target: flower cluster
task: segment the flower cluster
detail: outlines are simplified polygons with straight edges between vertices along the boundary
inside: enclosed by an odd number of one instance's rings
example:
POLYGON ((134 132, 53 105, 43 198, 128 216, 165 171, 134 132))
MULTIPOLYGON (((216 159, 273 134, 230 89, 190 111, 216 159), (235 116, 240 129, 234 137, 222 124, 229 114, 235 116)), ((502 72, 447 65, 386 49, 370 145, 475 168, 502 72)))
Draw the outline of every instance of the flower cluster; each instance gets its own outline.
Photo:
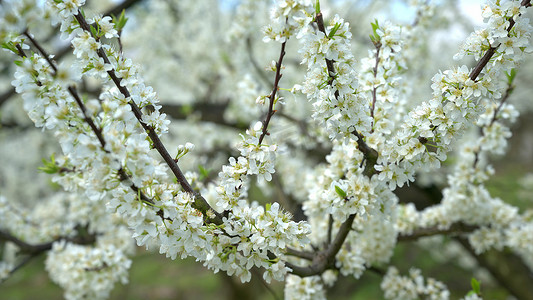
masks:
MULTIPOLYGON (((52 244, 52 249, 47 254, 47 270, 52 280, 64 288, 66 299, 80 299, 83 295, 105 300, 116 281, 127 282, 127 271, 131 262, 127 257, 133 255, 133 244, 131 238, 131 232, 115 216, 108 213, 100 203, 91 201, 82 195, 75 194, 58 193, 40 203, 31 210, 20 207, 15 207, 13 203, 8 203, 4 197, 0 197, 0 215, 4 221, 0 229, 5 233, 9 233, 27 245, 41 245, 52 244), (98 265, 100 269, 88 270, 98 265), (76 243, 82 243, 87 245, 80 245, 76 243)), ((8 272, 17 264, 24 260, 29 250, 17 245, 11 250, 6 248, 5 252, 12 252, 11 258, 1 263, 3 273, 8 272)))
POLYGON ((286 279, 284 298, 288 300, 295 300, 299 299, 312 300, 323 300, 327 299, 324 284, 323 278, 319 276, 315 276, 303 278, 293 275, 289 275, 286 279))
POLYGON ((355 58, 351 52, 349 24, 337 15, 329 23, 325 32, 317 30, 310 26, 305 27, 299 36, 302 45, 299 51, 303 55, 302 64, 307 64, 307 71, 305 81, 302 85, 295 86, 295 90, 301 90, 313 104, 314 112, 312 117, 320 123, 324 123, 331 139, 349 135, 356 129, 363 132, 370 132, 371 120, 368 111, 360 108, 365 106, 367 100, 358 93, 354 93, 358 87, 358 75, 355 70, 355 58))
POLYGON ((271 11, 271 24, 264 28, 264 36, 263 40, 266 42, 273 40, 282 43, 287 41, 291 36, 300 34, 300 30, 312 21, 313 7, 311 0, 279 0, 271 11))
MULTIPOLYGON (((112 197, 107 203, 108 209, 124 217, 139 245, 158 245, 161 252, 172 258, 191 255, 204 262, 208 268, 221 269, 246 281, 250 279, 250 267, 266 267, 265 278, 281 280, 288 270, 279 259, 272 261, 271 254, 281 257, 286 246, 297 241, 305 242, 309 230, 305 224, 292 222, 290 214, 284 213, 276 203, 265 209, 247 205, 238 191, 245 191, 246 176, 255 174, 270 181, 274 170, 274 153, 276 145, 259 144, 262 122, 246 133, 240 148, 242 156, 235 160, 230 160, 231 166, 224 166, 220 190, 219 208, 231 210, 221 225, 206 224, 202 213, 194 208, 195 202, 191 195, 181 191, 178 185, 170 181, 163 165, 152 156, 150 131, 160 134, 166 132, 168 123, 164 114, 160 114, 156 96, 151 87, 145 85, 139 76, 137 67, 111 47, 103 43, 100 38, 117 36, 108 17, 94 18, 86 23, 74 2, 55 1, 51 4, 62 19, 62 29, 73 34, 72 43, 78 64, 73 65, 73 73, 99 78, 104 82, 105 88, 98 100, 81 101, 75 89, 76 78, 70 81, 58 80, 60 68, 37 54, 23 60, 23 68, 19 68, 14 83, 18 92, 25 92, 26 108, 36 125, 55 130, 66 156, 58 161, 62 168, 76 171, 62 174, 56 180, 68 188, 81 188, 93 202, 112 197), (150 105, 152 109, 144 111, 150 105)), ((183 151, 193 148, 189 145, 178 149, 178 157, 183 151)))
POLYGON ((351 140, 344 144, 338 144, 334 146, 333 150, 326 158, 328 163, 327 169, 320 169, 320 175, 315 179, 315 186, 309 190, 309 199, 304 203, 303 208, 307 216, 321 218, 325 213, 330 214, 337 220, 341 222, 347 219, 349 215, 356 214, 363 216, 371 212, 380 198, 376 191, 378 181, 370 179, 362 174, 362 169, 358 167, 363 158, 361 152, 353 150, 357 145, 355 141, 351 140))
MULTIPOLYGON (((400 129, 387 142, 382 149, 377 149, 380 154, 376 168, 380 172, 388 171, 387 176, 394 184, 400 186, 408 180, 412 180, 413 170, 419 169, 422 163, 431 167, 438 167, 452 146, 454 141, 462 135, 477 119, 483 111, 483 107, 479 101, 484 97, 490 97, 499 98, 506 87, 497 78, 502 77, 520 62, 522 55, 515 55, 511 58, 503 54, 509 49, 502 43, 495 50, 495 54, 491 61, 484 70, 482 78, 473 77, 475 73, 467 67, 463 66, 435 74, 432 80, 433 98, 419 105, 409 112, 400 129)), ((508 33, 509 37, 519 36, 529 42, 531 27, 526 18, 519 18, 513 14, 516 19, 514 26, 508 33)), ((502 12, 499 16, 502 22, 509 22, 505 16, 512 12, 515 4, 497 8, 502 12)), ((520 47, 521 53, 525 53, 528 48, 520 47)), ((475 32, 472 36, 480 36, 481 32, 475 32)), ((478 52, 482 53, 483 49, 478 52)))
POLYGON ((459 59, 467 55, 473 55, 478 61, 484 52, 492 48, 500 48, 494 58, 494 63, 512 64, 515 60, 519 60, 523 59, 523 53, 531 51, 529 44, 530 32, 527 19, 518 17, 525 12, 527 7, 521 5, 520 1, 499 1, 495 2, 489 2, 482 7, 482 15, 485 22, 489 27, 477 30, 471 34, 459 52, 453 57, 459 59), (513 28, 508 32, 512 22, 514 24, 513 28))
POLYGON ((447 288, 443 283, 432 278, 424 279, 421 274, 420 270, 412 268, 409 272, 409 276, 401 276, 395 267, 390 267, 381 284, 381 287, 384 292, 385 299, 404 299, 406 300, 423 298, 435 300, 439 299, 449 299, 450 293, 447 288))
POLYGON ((509 247, 526 258, 533 253, 531 247, 527 245, 531 240, 531 223, 525 215, 521 217, 517 208, 508 204, 497 198, 492 197, 485 186, 485 182, 494 171, 491 165, 487 163, 487 155, 500 155, 504 153, 510 133, 508 124, 515 122, 518 114, 514 106, 505 102, 509 94, 514 76, 509 74, 509 86, 500 103, 495 103, 487 99, 480 100, 487 109, 479 118, 476 124, 480 136, 467 138, 474 141, 460 148, 460 154, 453 173, 448 176, 449 187, 444 190, 441 204, 428 208, 421 212, 416 212, 413 206, 403 206, 400 210, 397 226, 400 232, 407 234, 413 231, 417 227, 430 227, 434 226, 445 229, 456 223, 461 222, 479 227, 469 235, 469 241, 477 253, 481 253, 491 248, 501 249, 505 247, 509 247))
POLYGON ((101 247, 92 247, 82 246, 63 242, 59 242, 54 244, 53 248, 48 254, 46 262, 46 268, 49 273, 52 280, 62 287, 65 291, 65 298, 69 300, 86 298, 95 299, 107 299, 115 283, 119 281, 124 284, 128 282, 127 273, 132 262, 121 251, 117 251, 112 245, 105 245, 101 247))
POLYGON ((18 40, 19 33, 23 32, 26 28, 30 27, 34 28, 36 24, 39 24, 44 18, 46 21, 47 16, 42 6, 36 4, 34 0, 7 0, 0 3, 0 41, 5 41, 9 40, 16 41, 18 40))
MULTIPOLYGON (((81 8, 85 0, 47 0, 45 8, 28 5, 33 1, 0 1, 0 37, 3 47, 20 57, 12 84, 22 96, 24 109, 36 126, 53 132, 64 154, 53 157, 41 168, 68 192, 47 196, 30 210, 0 197, 0 234, 9 237, 0 265, 0 281, 8 277, 31 247, 48 246, 46 267, 52 279, 65 289, 67 299, 106 298, 116 282, 126 283, 133 243, 154 249, 172 259, 193 257, 215 272, 222 271, 248 282, 254 269, 261 269, 265 281, 285 280, 285 298, 324 299, 339 275, 359 277, 367 270, 388 264, 398 241, 458 230, 478 254, 490 249, 509 249, 521 256, 526 264, 533 266, 533 215, 492 196, 485 184, 494 171, 489 162, 490 156, 503 154, 519 111, 507 101, 513 88, 514 70, 530 50, 531 27, 519 1, 494 1, 483 7, 486 28, 473 32, 455 58, 471 55, 479 61, 476 67, 459 66, 438 72, 432 77, 430 99, 421 103, 412 97, 416 83, 408 72, 422 62, 416 62, 421 31, 430 23, 434 5, 422 0, 413 1, 419 7, 413 26, 374 21, 369 41, 373 46, 366 57, 356 60, 350 24, 339 16, 321 12, 318 0, 277 0, 262 40, 282 42, 280 57, 266 68, 276 73, 272 95, 257 97, 263 89, 258 81, 251 74, 270 84, 254 59, 251 35, 260 18, 255 12, 268 4, 258 1, 243 1, 231 31, 223 21, 217 31, 230 34, 232 43, 211 47, 221 40, 207 41, 209 25, 191 22, 208 6, 191 1, 152 1, 146 6, 162 15, 138 27, 147 35, 159 25, 168 37, 179 14, 195 6, 193 13, 180 21, 192 26, 135 53, 154 65, 148 68, 163 82, 185 80, 167 91, 170 96, 201 98, 197 104, 225 109, 221 122, 238 119, 225 129, 237 138, 243 124, 266 112, 265 121, 254 122, 240 136, 236 155, 218 149, 214 142, 226 139, 213 124, 198 124, 198 115, 186 116, 196 124, 173 123, 180 141, 196 134, 199 144, 171 145, 170 125, 156 94, 143 68, 126 58, 119 39, 120 50, 111 45, 123 29, 108 16, 86 16, 81 8), (447 162, 450 172, 439 203, 418 212, 414 204, 398 204, 403 190, 393 192, 415 180, 421 172, 438 168, 454 149, 457 156, 447 162), (61 37, 70 39, 74 60, 59 64, 38 44, 34 29, 25 22, 39 22, 39 13, 59 25, 61 37), (299 39, 302 69, 289 67, 293 57, 284 58, 290 36, 299 39), (190 171, 199 156, 202 163, 215 159, 222 167, 215 180, 202 164, 199 173, 190 171), (245 37, 249 61, 241 62, 225 57, 245 37), (294 97, 281 103, 279 93, 287 83, 294 97), (264 205, 255 195, 255 185, 265 196, 277 199, 264 205), (100 84, 98 92, 85 94, 86 82, 100 84), (157 64, 154 59, 170 53, 175 60, 157 64), (210 48, 204 59, 197 47, 210 48), (199 78, 213 86, 191 84, 199 78), (469 142, 458 148, 463 135, 469 142), (219 103, 232 97, 232 104, 219 103)), ((448 299, 449 293, 443 283, 422 277, 419 270, 412 269, 406 278, 391 266, 381 282, 386 299, 448 299)))
POLYGON ((291 215, 282 211, 278 203, 271 204, 266 210, 261 207, 250 207, 246 201, 250 175, 257 175, 265 180, 270 181, 274 172, 274 161, 277 145, 259 144, 259 138, 261 134, 263 123, 257 122, 252 129, 247 131, 239 148, 241 155, 236 160, 233 156, 229 160, 230 164, 224 166, 219 175, 221 181, 217 188, 218 197, 216 207, 230 212, 228 218, 224 219, 225 230, 232 238, 225 241, 233 259, 242 262, 236 265, 247 266, 242 271, 245 276, 240 277, 244 280, 249 279, 249 268, 255 265, 259 267, 268 267, 264 275, 266 279, 274 278, 280 281, 288 270, 280 261, 274 264, 269 263, 268 253, 272 253, 279 257, 287 246, 293 244, 295 240, 304 245, 307 241, 307 236, 309 232, 308 224, 302 222, 298 223, 291 221, 291 215), (239 242, 238 247, 232 246, 235 242, 239 242))

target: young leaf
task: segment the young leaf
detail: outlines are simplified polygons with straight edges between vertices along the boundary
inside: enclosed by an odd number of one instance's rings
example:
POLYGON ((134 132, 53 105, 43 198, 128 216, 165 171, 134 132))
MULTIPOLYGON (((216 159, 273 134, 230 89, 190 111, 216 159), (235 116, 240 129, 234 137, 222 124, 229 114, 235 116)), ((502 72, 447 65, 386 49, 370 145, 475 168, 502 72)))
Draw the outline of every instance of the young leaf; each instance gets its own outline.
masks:
POLYGON ((53 174, 58 173, 60 168, 56 165, 54 154, 52 154, 49 161, 48 161, 44 158, 42 159, 43 165, 42 167, 38 167, 39 170, 45 173, 49 174, 53 174))
POLYGON ((12 51, 13 53, 17 53, 17 50, 15 44, 13 42, 9 41, 10 42, 6 42, 2 43, 2 48, 12 51))
POLYGON ((513 82, 517 72, 515 68, 514 68, 512 69, 511 69, 510 73, 506 73, 507 79, 508 79, 508 83, 510 86, 513 82))
POLYGON ((370 38, 373 43, 376 44, 379 42, 380 42, 380 37, 377 31, 379 28, 379 24, 377 19, 375 19, 375 20, 371 25, 373 31, 373 35, 370 35, 370 38))
POLYGON ((210 171, 202 166, 200 164, 198 167, 200 175, 200 178, 198 179, 202 180, 207 179, 209 176, 210 171))
POLYGON ((96 26, 98 28, 95 28, 95 26, 91 25, 90 24, 90 29, 93 36, 93 37, 98 38, 99 38, 99 34, 98 25, 96 26))
POLYGON ((128 20, 129 19, 125 17, 125 10, 123 9, 119 17, 117 19, 117 17, 113 15, 112 17, 115 29, 120 32, 125 26, 128 20))
POLYGON ((473 292, 479 295, 481 294, 480 285, 480 283, 474 278, 471 279, 471 284, 473 292))
POLYGON ((337 185, 336 184, 335 189, 336 193, 342 198, 345 199, 347 196, 346 192, 343 190, 337 185))
POLYGON ((331 39, 333 38, 336 32, 337 32, 341 25, 341 23, 336 23, 328 35, 328 38, 331 39))

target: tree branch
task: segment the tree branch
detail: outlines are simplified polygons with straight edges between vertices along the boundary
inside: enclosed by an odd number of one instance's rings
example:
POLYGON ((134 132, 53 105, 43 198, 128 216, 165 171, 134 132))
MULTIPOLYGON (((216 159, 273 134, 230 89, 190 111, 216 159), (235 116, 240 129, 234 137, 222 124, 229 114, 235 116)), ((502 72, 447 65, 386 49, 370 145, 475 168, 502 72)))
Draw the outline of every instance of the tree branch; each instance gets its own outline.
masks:
MULTIPOLYGON (((476 81, 477 78, 483 69, 490 60, 495 53, 499 45, 490 48, 484 55, 475 67, 471 72, 469 76, 470 80, 476 81)), ((524 0, 521 2, 521 6, 527 7, 531 6, 531 0, 524 0)), ((510 32, 512 28, 515 24, 515 21, 512 19, 509 20, 509 25, 507 29, 508 33, 510 32)))
POLYGON ((0 240, 8 241, 14 243, 19 249, 21 253, 33 255, 41 253, 52 249, 53 242, 54 243, 61 240, 66 240, 66 241, 82 245, 88 245, 93 244, 96 240, 96 236, 90 235, 85 237, 79 236, 73 238, 65 237, 58 237, 52 241, 40 244, 30 244, 26 242, 21 240, 14 236, 0 229, 0 240))
POLYGON ((533 294, 530 289, 533 285, 533 273, 530 268, 526 265, 520 257, 509 251, 502 251, 490 250, 480 254, 477 254, 468 241, 465 238, 458 237, 454 238, 476 259, 480 266, 488 270, 494 279, 498 282, 500 286, 504 288, 517 299, 528 300, 533 300, 533 294))
MULTIPOLYGON (((288 267, 292 269, 292 274, 302 277, 306 277, 318 275, 329 269, 335 269, 335 256, 340 250, 345 241, 345 240, 351 229, 351 227, 355 218, 355 214, 351 214, 348 218, 340 227, 334 240, 325 251, 321 251, 315 254, 312 260, 312 264, 306 267, 298 266, 290 263, 286 263, 288 267)), ((311 259, 306 253, 296 252, 297 256, 307 259, 311 259)))
MULTIPOLYGON (((82 113, 84 121, 87 123, 97 138, 101 146, 101 148, 104 152, 109 153, 109 151, 105 149, 106 142, 102 134, 102 130, 94 123, 91 117, 87 115, 87 110, 77 91, 77 89, 73 86, 69 86, 67 89, 71 95, 75 100, 82 113)), ((27 30, 23 33, 38 50, 48 63, 54 71, 54 77, 57 72, 57 68, 54 63, 50 56, 31 35, 27 30)), ((131 183, 130 188, 138 194, 140 195, 140 200, 150 203, 154 203, 154 201, 146 196, 138 187, 131 183)), ((121 181, 128 180, 130 177, 122 167, 118 170, 118 174, 121 181)), ((22 49, 19 49, 19 55, 22 57, 26 57, 26 55, 22 49)))
POLYGON ((414 241, 420 238, 438 235, 460 234, 463 233, 470 233, 478 229, 480 227, 465 224, 461 222, 450 225, 449 229, 440 229, 437 227, 422 228, 416 229, 413 233, 409 234, 400 234, 397 238, 397 242, 410 241, 414 241))
POLYGON ((248 55, 249 60, 257 74, 264 82, 267 86, 271 86, 272 84, 268 78, 266 74, 259 66, 256 60, 255 59, 253 52, 252 40, 250 36, 249 35, 246 39, 246 47, 248 55))
MULTIPOLYGON (((202 212, 202 213, 209 221, 219 225, 222 224, 222 215, 214 210, 201 195, 192 188, 174 159, 172 158, 157 134, 152 126, 145 123, 142 119, 143 115, 139 107, 131 100, 131 96, 127 88, 120 84, 122 79, 117 76, 114 69, 107 71, 109 76, 117 88, 123 95, 125 99, 129 99, 128 103, 130 106, 134 115, 151 140, 154 147, 159 153, 173 173, 184 191, 190 194, 194 200, 192 206, 202 212)), ((92 35, 90 27, 79 10, 78 13, 74 16, 84 31, 86 31, 92 35)), ((102 47, 97 50, 98 56, 103 59, 105 64, 110 64, 110 61, 102 47)), ((96 40, 98 38, 93 36, 96 40)))
MULTIPOLYGON (((334 61, 326 58, 327 59, 325 59, 328 72, 328 74, 330 78, 328 82, 329 85, 332 85, 334 78, 336 74, 334 66, 334 61)), ((321 31, 327 38, 328 34, 326 33, 325 24, 324 26, 323 16, 321 12, 319 12, 316 16, 315 18, 319 31, 321 31)), ((336 99, 339 95, 337 90, 335 94, 336 99)))
MULTIPOLYGON (((358 148, 363 154, 366 161, 364 173, 369 178, 376 173, 374 166, 377 161, 378 155, 377 151, 368 146, 364 140, 364 138, 356 129, 351 133, 357 136, 358 140, 358 148)), ((332 85, 336 74, 334 66, 334 61, 326 58, 325 60, 327 68, 330 78, 328 83, 331 87, 332 85)), ((326 31, 323 19, 322 13, 320 11, 315 18, 319 30, 327 37, 328 35, 326 31)), ((337 89, 334 94, 335 98, 339 98, 339 93, 337 89)), ((379 58, 377 55, 376 60, 376 73, 377 71, 377 63, 379 62, 379 58)), ((374 104, 372 107, 372 115, 373 113, 373 108, 374 104)))
POLYGON ((298 250, 288 247, 286 251, 287 256, 288 255, 297 257, 312 261, 314 259, 315 255, 315 253, 311 252, 298 250))
MULTIPOLYGON (((381 42, 377 41, 375 42, 373 41, 376 49, 375 60, 375 65, 373 69, 374 80, 375 79, 377 78, 378 67, 379 65, 379 55, 381 47, 381 42)), ((371 115, 372 121, 374 124, 374 116, 375 106, 377 99, 377 94, 376 96, 377 88, 374 81, 372 92, 372 104, 370 113, 371 115)))
MULTIPOLYGON (((131 7, 140 2, 140 0, 126 0, 113 7, 109 10, 103 13, 104 16, 110 16, 115 15, 115 16, 119 15, 122 11, 131 7)), ((16 94, 15 88, 12 87, 0 95, 0 107, 14 95, 16 94)), ((67 54, 70 53, 71 48, 69 44, 69 46, 64 47, 57 51, 56 55, 54 58, 55 60, 59 60, 67 54)), ((57 32, 55 32, 49 37, 55 36, 57 32)))
POLYGON ((282 76, 281 71, 283 58, 285 54, 285 50, 286 42, 282 42, 279 58, 276 64, 276 71, 274 83, 272 92, 269 96, 269 108, 266 117, 265 121, 263 121, 263 126, 261 135, 260 135, 258 144, 260 145, 265 137, 268 133, 267 129, 271 118, 274 114, 276 112, 273 108, 276 97, 276 94, 279 88, 279 82, 282 76))
MULTIPOLYGON (((320 274, 326 270, 335 267, 335 255, 339 252, 347 237, 350 231, 355 218, 356 214, 351 214, 339 229, 335 238, 325 251, 320 251, 313 257, 312 264, 306 267, 302 267, 287 263, 287 265, 292 269, 292 273, 301 277, 311 276, 320 274)), ((378 155, 377 151, 368 146, 364 141, 362 135, 357 132, 355 129, 353 133, 358 139, 358 148, 363 154, 367 162, 363 174, 369 177, 376 173, 374 166, 377 160, 378 155)), ((334 60, 325 59, 327 68, 330 77, 328 84, 331 86, 335 77, 334 60)), ((315 19, 319 30, 326 36, 328 36, 325 29, 322 13, 318 12, 315 19)), ((334 94, 336 98, 340 97, 337 89, 334 94)))
POLYGON ((29 255, 26 257, 12 269, 9 271, 9 275, 2 280, 0 280, 0 284, 4 282, 12 275, 16 272, 38 255, 39 254, 31 254, 33 255, 29 255))

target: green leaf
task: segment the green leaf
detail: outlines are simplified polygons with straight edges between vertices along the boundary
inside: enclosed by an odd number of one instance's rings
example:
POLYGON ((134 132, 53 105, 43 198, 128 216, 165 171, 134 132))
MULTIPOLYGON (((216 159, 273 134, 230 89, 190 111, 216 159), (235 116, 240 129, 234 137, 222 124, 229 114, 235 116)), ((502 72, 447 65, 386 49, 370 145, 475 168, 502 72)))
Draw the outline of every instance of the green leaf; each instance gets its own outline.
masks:
POLYGON ((372 24, 371 22, 371 26, 373 31, 373 35, 370 35, 370 38, 373 43, 376 44, 379 42, 380 42, 380 37, 377 31, 380 27, 377 19, 376 18, 372 24))
POLYGON ((320 7, 320 3, 319 0, 316 0, 315 8, 315 12, 317 16, 321 11, 320 7))
POLYGON ((90 25, 90 29, 93 36, 93 37, 97 39, 101 37, 101 33, 100 26, 96 22, 95 25, 90 25))
POLYGON ((124 27, 126 24, 128 20, 129 19, 125 17, 125 10, 123 9, 119 18, 119 27, 120 29, 124 28, 124 27))
POLYGON ((198 167, 200 175, 200 180, 203 180, 208 178, 209 176, 210 171, 202 166, 200 164, 198 167))
POLYGON ((56 164, 54 154, 52 154, 49 161, 48 161, 44 158, 42 159, 43 165, 42 167, 38 167, 39 170, 45 173, 49 174, 53 174, 58 173, 60 169, 58 165, 56 164))
POLYGON ((336 184, 335 189, 336 193, 342 198, 345 199, 347 196, 346 192, 343 190, 337 185, 336 184))
POLYGON ((377 19, 375 19, 373 24, 372 22, 371 25, 373 30, 373 34, 376 35, 377 33, 377 29, 379 29, 379 24, 377 19))
POLYGON ((328 38, 331 39, 333 38, 336 32, 337 32, 341 25, 341 23, 336 23, 328 35, 328 38))
POLYGON ((183 113, 185 115, 189 115, 193 112, 193 108, 192 105, 190 105, 186 104, 186 105, 181 106, 181 113, 183 113))
POLYGON ((517 72, 515 68, 511 69, 510 73, 506 73, 507 79, 508 79, 508 83, 510 86, 513 82, 516 76, 517 72))
POLYGON ((125 10, 123 9, 119 17, 118 18, 114 15, 112 15, 114 26, 115 29, 120 32, 125 26, 128 20, 129 19, 125 17, 125 10))
POLYGON ((2 48, 9 50, 16 54, 17 52, 17 50, 15 44, 13 42, 9 41, 10 42, 6 42, 2 43, 2 48))
POLYGON ((480 283, 474 278, 471 279, 471 284, 473 292, 474 292, 479 295, 481 294, 480 285, 480 283))

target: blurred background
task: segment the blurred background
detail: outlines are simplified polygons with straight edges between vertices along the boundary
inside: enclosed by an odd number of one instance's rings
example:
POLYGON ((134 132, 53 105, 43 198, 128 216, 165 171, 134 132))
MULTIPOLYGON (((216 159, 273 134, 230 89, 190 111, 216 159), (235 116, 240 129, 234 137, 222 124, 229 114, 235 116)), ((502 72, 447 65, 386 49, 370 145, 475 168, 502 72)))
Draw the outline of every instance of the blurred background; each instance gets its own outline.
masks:
MULTIPOLYGON (((170 149, 190 140, 202 151, 183 163, 184 170, 197 170, 197 165, 209 166, 209 173, 214 177, 230 155, 235 155, 233 146, 251 121, 259 119, 263 113, 255 104, 256 95, 268 94, 271 78, 262 71, 279 52, 277 45, 262 43, 261 27, 268 23, 270 1, 207 0, 197 1, 129 1, 87 0, 87 11, 102 13, 124 9, 129 20, 121 37, 125 54, 141 65, 147 82, 157 91, 165 112, 175 120, 165 141, 170 149), (232 106, 231 98, 249 97, 250 106, 232 106), (238 88, 251 84, 258 93, 244 96, 238 88), (183 130, 183 125, 195 122, 196 130, 183 130)), ((21 98, 14 94, 10 84, 14 70, 13 57, 3 52, 0 58, 0 194, 30 208, 59 189, 47 174, 38 171, 43 159, 60 150, 52 135, 35 128, 23 111, 21 98)), ((139 248, 133 260, 128 284, 115 286, 111 299, 283 299, 283 283, 264 284, 259 273, 246 285, 222 273, 214 274, 191 259, 172 261, 158 254, 139 248)), ((509 292, 499 285, 489 269, 480 267, 481 262, 456 240, 439 236, 398 243, 392 263, 404 274, 412 267, 421 268, 425 276, 434 278, 447 284, 454 299, 464 296, 469 290, 472 275, 482 282, 482 290, 487 299, 509 299, 509 292)), ((524 211, 533 207, 533 59, 529 58, 518 71, 515 90, 509 101, 521 110, 519 121, 514 125, 508 153, 503 157, 491 157, 496 172, 487 185, 491 194, 517 206, 524 211)), ((415 47, 423 47, 424 56, 413 64, 411 96, 422 101, 431 97, 431 77, 439 71, 461 64, 474 65, 474 60, 457 62, 451 59, 470 32, 483 25, 480 6, 482 1, 438 1, 431 24, 427 24, 427 33, 415 47)), ((358 59, 366 56, 373 45, 368 37, 373 19, 411 25, 416 19, 416 11, 409 1, 361 1, 321 0, 321 6, 326 18, 337 13, 351 23, 353 51, 358 59)), ((48 279, 42 256, 28 263, 0 286, 0 299, 62 299, 63 291, 48 279)), ((360 280, 341 278, 328 292, 328 299, 382 299, 381 275, 369 269, 360 280)), ((404 188, 397 191, 400 201, 415 201, 418 208, 429 206, 436 199, 444 186, 446 173, 442 173, 420 188, 404 188)), ((33 34, 43 40, 51 53, 56 53, 56 59, 68 63, 72 61, 68 42, 58 39, 53 28, 36 28, 33 34)), ((283 79, 287 87, 302 80, 303 67, 299 65, 297 49, 298 42, 288 44, 287 68, 283 79)), ((503 252, 489 251, 482 259, 512 276, 513 265, 501 266, 503 252)), ((90 80, 83 82, 82 91, 96 96, 100 87, 90 80)), ((268 196, 257 186, 250 192, 254 199, 267 202, 268 196)), ((309 110, 309 105, 294 102, 286 105, 291 109, 300 109, 303 117, 309 110)), ((273 126, 273 132, 287 132, 285 120, 273 126)))

